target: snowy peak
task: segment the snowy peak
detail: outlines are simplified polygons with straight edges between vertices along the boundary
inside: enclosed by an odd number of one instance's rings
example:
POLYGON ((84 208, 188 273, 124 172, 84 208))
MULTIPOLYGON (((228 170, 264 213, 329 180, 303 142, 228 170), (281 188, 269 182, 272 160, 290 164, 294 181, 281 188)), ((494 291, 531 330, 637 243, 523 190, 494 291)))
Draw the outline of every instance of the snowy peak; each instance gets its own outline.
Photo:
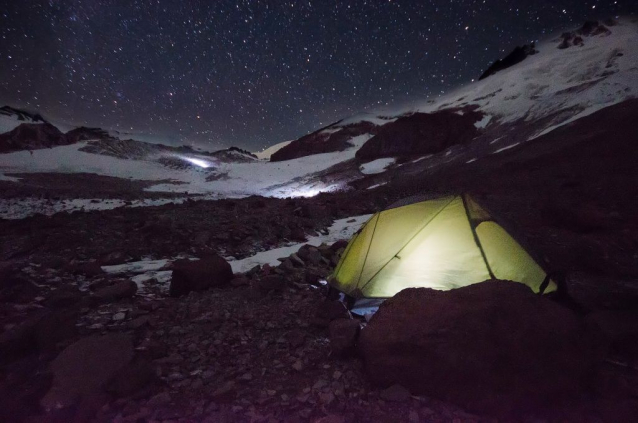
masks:
POLYGON ((40 122, 44 123, 47 122, 40 114, 26 111, 11 107, 11 106, 6 105, 0 108, 0 115, 6 117, 13 118, 18 121, 25 122, 29 122, 33 123, 40 122))
POLYGON ((508 55, 504 59, 499 59, 490 66, 478 79, 482 80, 502 70, 506 69, 519 63, 526 59, 529 56, 539 52, 535 49, 535 44, 533 44, 518 46, 508 55))
MULTIPOLYGON (((562 41, 557 48, 562 49, 566 49, 573 46, 583 47, 585 43, 584 39, 588 37, 599 36, 606 36, 611 35, 612 31, 606 26, 596 21, 588 21, 580 28, 575 31, 570 32, 566 32, 561 35, 562 41)), ((608 20, 604 22, 609 26, 614 26, 618 23, 613 20, 608 20)))

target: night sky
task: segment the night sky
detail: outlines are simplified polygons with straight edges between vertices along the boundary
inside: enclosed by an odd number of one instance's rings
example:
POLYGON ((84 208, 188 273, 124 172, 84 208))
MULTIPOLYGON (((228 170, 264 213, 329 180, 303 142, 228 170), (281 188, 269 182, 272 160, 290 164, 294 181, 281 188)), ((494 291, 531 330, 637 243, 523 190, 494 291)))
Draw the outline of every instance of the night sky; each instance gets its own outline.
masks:
POLYGON ((439 94, 476 78, 491 62, 519 44, 535 40, 558 29, 582 24, 586 19, 636 13, 638 1, 527 0, 327 1, 117 0, 0 0, 0 103, 37 110, 53 120, 128 131, 158 134, 164 142, 196 144, 210 149, 234 145, 254 150, 299 136, 351 114, 439 94))

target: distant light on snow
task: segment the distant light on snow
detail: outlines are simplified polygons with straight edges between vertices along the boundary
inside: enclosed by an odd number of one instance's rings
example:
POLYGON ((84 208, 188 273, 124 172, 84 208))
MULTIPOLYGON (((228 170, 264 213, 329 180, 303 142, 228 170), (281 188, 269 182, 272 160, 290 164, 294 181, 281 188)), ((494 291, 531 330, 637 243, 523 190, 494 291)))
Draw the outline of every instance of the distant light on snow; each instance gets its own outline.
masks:
POLYGON ((317 185, 309 186, 287 187, 276 191, 271 193, 271 195, 277 198, 284 198, 291 197, 296 198, 301 197, 308 198, 313 197, 321 193, 332 192, 336 191, 340 188, 340 184, 334 184, 326 186, 315 186, 317 185))
POLYGON ((210 163, 204 160, 195 158, 187 157, 181 157, 185 160, 195 165, 203 168, 207 168, 212 167, 210 163))

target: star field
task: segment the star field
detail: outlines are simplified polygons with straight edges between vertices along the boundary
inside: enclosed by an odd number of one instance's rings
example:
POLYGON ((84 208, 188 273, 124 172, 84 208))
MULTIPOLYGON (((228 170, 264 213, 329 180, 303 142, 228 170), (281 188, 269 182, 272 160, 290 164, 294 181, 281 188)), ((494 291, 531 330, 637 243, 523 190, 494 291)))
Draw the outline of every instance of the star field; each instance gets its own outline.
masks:
POLYGON ((476 78, 489 64, 516 46, 563 28, 582 24, 585 20, 635 13, 638 8, 633 1, 442 0, 418 1, 381 0, 353 1, 95 0, 0 0, 0 103, 39 111, 51 119, 76 125, 100 126, 126 132, 155 133, 162 142, 196 144, 210 149, 234 145, 255 150, 298 136, 357 112, 436 95, 476 78))

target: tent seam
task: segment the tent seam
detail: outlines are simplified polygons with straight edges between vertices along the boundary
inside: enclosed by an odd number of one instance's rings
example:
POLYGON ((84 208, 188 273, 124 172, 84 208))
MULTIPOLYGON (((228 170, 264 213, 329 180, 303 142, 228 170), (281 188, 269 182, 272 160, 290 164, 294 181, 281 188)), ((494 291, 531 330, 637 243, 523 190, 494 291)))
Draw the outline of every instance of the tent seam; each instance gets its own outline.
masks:
POLYGON ((356 284, 357 289, 360 282, 361 277, 366 264, 369 253, 374 236, 378 222, 380 216, 382 212, 379 212, 376 216, 375 226, 374 227, 371 235, 370 240, 366 254, 366 255, 362 264, 361 270, 356 284))

